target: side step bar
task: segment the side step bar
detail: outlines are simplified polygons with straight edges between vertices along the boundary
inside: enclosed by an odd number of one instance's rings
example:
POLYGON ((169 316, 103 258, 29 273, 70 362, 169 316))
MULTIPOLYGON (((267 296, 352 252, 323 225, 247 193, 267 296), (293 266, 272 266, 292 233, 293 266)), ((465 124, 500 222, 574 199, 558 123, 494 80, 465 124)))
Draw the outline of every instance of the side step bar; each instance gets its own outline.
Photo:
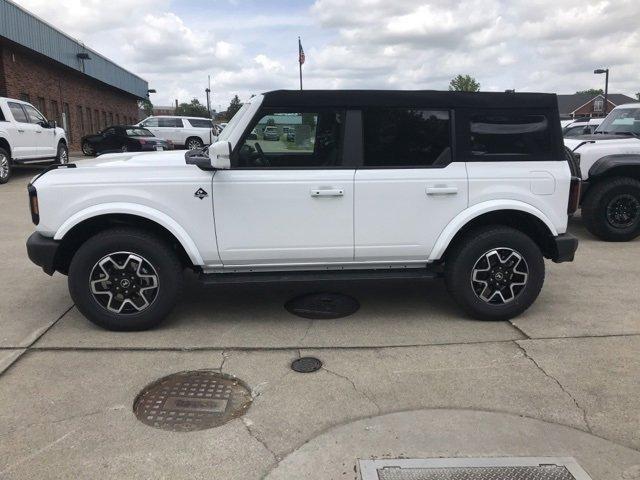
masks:
POLYGON ((409 269, 388 269, 360 270, 325 270, 309 271, 265 272, 219 273, 201 274, 199 278, 201 283, 208 285, 219 285, 273 283, 313 282, 326 281, 358 281, 381 280, 431 280, 441 276, 440 272, 419 268, 409 269))

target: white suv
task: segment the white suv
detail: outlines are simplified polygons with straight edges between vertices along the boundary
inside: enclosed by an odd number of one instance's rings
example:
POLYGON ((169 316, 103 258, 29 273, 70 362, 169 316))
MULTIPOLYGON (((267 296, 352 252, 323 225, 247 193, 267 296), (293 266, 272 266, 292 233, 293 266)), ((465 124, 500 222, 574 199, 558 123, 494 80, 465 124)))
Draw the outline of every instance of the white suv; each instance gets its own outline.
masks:
POLYGON ((210 144, 215 140, 214 136, 212 120, 207 118, 175 116, 150 116, 136 125, 148 128, 155 136, 171 142, 175 145, 185 147, 188 149, 196 149, 210 144))
POLYGON ((105 154, 99 163, 49 171, 28 185, 35 231, 26 244, 30 258, 46 272, 68 274, 70 293, 80 311, 97 325, 116 330, 137 330, 156 326, 180 297, 185 267, 199 272, 201 280, 207 284, 339 280, 418 279, 444 277, 450 293, 473 318, 503 320, 522 313, 536 299, 544 283, 545 257, 557 262, 572 261, 578 240, 566 233, 568 216, 576 207, 581 182, 572 178, 562 141, 556 96, 547 94, 380 91, 275 91, 254 97, 240 109, 210 148, 186 152, 105 154), (271 119, 295 132, 295 138, 266 141, 250 133, 271 119))
POLYGON ((32 105, 26 102, 15 99, 0 97, 0 184, 5 183, 9 180, 13 165, 56 161, 65 165, 68 161, 68 152, 67 141, 64 130, 56 126, 54 122, 50 122, 32 105))

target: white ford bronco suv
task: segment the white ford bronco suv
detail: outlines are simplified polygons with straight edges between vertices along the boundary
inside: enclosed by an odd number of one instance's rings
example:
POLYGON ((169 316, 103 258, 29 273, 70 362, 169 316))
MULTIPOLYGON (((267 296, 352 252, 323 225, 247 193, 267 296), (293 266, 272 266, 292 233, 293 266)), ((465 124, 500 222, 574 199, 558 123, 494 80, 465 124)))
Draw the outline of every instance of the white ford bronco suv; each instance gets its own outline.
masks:
POLYGON ((32 105, 20 100, 0 97, 0 184, 7 182, 10 178, 13 165, 56 161, 62 164, 68 163, 68 145, 64 130, 56 126, 54 122, 47 121, 45 117, 32 105))
POLYGON ((565 138, 565 145, 572 150, 579 166, 583 182, 581 203, 582 207, 582 218, 587 229, 595 236, 607 241, 628 241, 640 237, 640 103, 619 105, 611 111, 593 134, 565 138))
POLYGON ((34 179, 28 187, 32 216, 38 230, 27 240, 29 258, 50 275, 55 271, 67 274, 71 296, 82 313, 94 323, 113 330, 140 330, 158 325, 180 297, 184 268, 194 269, 206 284, 335 280, 418 279, 444 276, 450 294, 472 317, 490 320, 508 319, 526 310, 541 292, 545 274, 544 256, 556 262, 572 261, 578 240, 566 232, 568 216, 577 206, 580 182, 571 176, 563 145, 556 96, 547 94, 408 91, 273 91, 254 97, 241 108, 211 147, 183 152, 113 154, 51 170, 34 179), (296 132, 294 140, 263 141, 250 134, 271 120, 296 132))

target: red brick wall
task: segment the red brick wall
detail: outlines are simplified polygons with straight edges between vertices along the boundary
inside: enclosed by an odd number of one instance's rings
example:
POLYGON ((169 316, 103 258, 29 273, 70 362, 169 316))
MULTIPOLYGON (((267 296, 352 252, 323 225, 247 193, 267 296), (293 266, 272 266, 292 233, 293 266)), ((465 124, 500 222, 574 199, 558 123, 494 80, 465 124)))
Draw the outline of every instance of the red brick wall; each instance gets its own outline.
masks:
POLYGON ((57 120, 62 127, 62 114, 67 111, 68 125, 67 137, 70 141, 70 150, 80 150, 80 137, 106 127, 104 117, 107 122, 134 123, 138 121, 138 110, 136 97, 105 85, 98 81, 73 70, 60 65, 32 52, 8 45, 2 45, 0 49, 0 95, 27 100, 39 109, 50 120, 57 120), (87 115, 87 109, 91 110, 91 125, 87 115), (79 114, 78 106, 82 111, 82 118, 79 114), (95 111, 99 113, 96 119, 95 111))
MULTIPOLYGON (((589 102, 575 111, 574 116, 577 117, 587 116, 600 117, 604 116, 604 111, 595 112, 594 109, 595 98, 589 102)), ((611 110, 616 106, 608 99, 608 105, 607 112, 611 112, 611 110)))

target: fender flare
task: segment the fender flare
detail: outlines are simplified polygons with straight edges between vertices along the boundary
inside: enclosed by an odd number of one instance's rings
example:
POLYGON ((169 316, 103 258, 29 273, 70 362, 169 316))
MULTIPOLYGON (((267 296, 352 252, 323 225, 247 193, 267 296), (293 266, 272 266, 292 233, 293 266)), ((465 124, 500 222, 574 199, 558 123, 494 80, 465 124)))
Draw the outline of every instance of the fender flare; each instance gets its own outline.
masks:
POLYGON ((118 202, 120 203, 105 203, 91 206, 77 212, 66 220, 58 229, 55 233, 54 240, 62 240, 67 233, 73 228, 84 221, 98 216, 110 214, 126 214, 141 217, 154 222, 168 230, 178 241, 182 246, 194 265, 204 265, 203 260, 194 242, 182 226, 171 217, 160 211, 147 206, 135 204, 118 202))
POLYGON ((589 178, 600 176, 617 167, 623 167, 632 166, 640 169, 640 154, 616 154, 605 156, 597 160, 589 169, 589 178))
POLYGON ((527 203, 516 200, 492 200, 473 205, 461 212, 447 225, 438 238, 429 256, 428 261, 431 262, 441 259, 448 246, 459 231, 472 220, 484 214, 496 211, 507 210, 515 210, 530 214, 542 221, 553 236, 557 236, 558 232, 555 226, 547 216, 537 208, 527 203))

